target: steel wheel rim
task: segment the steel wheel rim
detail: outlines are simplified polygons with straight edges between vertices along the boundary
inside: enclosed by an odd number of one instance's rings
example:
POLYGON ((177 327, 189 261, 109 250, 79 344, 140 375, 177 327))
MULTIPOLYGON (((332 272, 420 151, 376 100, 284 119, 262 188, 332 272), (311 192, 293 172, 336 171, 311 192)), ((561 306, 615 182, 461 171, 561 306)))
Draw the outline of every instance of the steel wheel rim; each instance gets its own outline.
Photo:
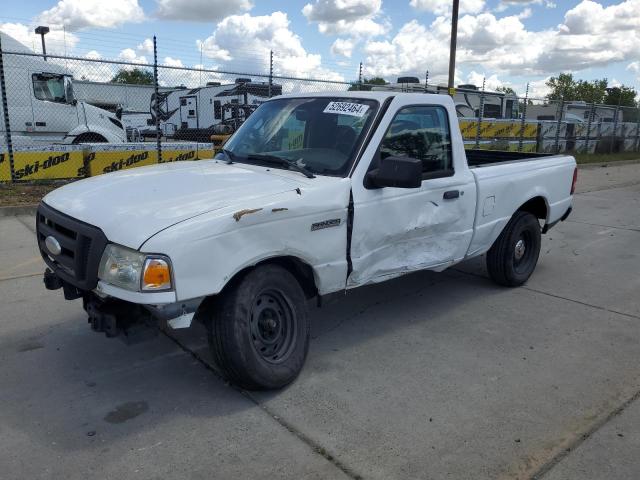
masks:
POLYGON ((533 241, 533 237, 531 232, 525 230, 520 234, 515 243, 513 259, 514 263, 514 270, 519 274, 524 274, 528 272, 531 266, 534 254, 533 241))
POLYGON ((252 344, 257 354, 264 360, 270 363, 276 364, 284 362, 290 355, 295 345, 297 329, 292 307, 290 303, 281 291, 270 289, 266 289, 259 293, 253 301, 250 318, 250 329, 252 344))

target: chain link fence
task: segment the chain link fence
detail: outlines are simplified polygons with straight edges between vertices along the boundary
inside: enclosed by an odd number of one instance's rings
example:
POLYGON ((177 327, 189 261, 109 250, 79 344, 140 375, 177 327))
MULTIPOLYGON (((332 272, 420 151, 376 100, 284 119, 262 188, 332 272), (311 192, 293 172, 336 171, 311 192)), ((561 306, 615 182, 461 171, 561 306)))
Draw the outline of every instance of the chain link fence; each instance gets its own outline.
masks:
MULTIPOLYGON (((257 71, 226 71, 214 69, 184 67, 177 61, 159 64, 155 39, 153 63, 136 63, 93 58, 38 54, 12 45, 0 45, 1 114, 0 139, 0 182, 80 178, 148 164, 209 158, 261 103, 280 94, 318 91, 379 90, 385 91, 448 94, 446 87, 435 85, 407 76, 392 84, 374 85, 363 82, 362 67, 353 75, 359 80, 348 82, 325 78, 303 78, 284 75, 277 53, 255 64, 257 71)), ((502 92, 491 92, 469 85, 457 89, 453 98, 466 148, 535 153, 610 153, 640 151, 640 110, 636 108, 533 98, 502 92)))

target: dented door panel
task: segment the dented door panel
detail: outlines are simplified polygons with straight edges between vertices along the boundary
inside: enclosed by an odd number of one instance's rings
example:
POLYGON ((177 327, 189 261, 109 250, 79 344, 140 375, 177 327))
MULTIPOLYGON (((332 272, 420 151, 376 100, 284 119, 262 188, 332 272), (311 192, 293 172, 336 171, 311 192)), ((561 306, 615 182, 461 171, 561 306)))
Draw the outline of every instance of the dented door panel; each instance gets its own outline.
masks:
POLYGON ((475 206, 475 183, 470 175, 463 173, 456 177, 426 180, 420 189, 385 188, 361 192, 354 204, 354 223, 351 250, 353 270, 347 282, 350 287, 377 282, 414 270, 427 269, 441 270, 464 257, 472 237, 475 206), (456 199, 444 200, 444 192, 458 189, 460 196, 456 199))

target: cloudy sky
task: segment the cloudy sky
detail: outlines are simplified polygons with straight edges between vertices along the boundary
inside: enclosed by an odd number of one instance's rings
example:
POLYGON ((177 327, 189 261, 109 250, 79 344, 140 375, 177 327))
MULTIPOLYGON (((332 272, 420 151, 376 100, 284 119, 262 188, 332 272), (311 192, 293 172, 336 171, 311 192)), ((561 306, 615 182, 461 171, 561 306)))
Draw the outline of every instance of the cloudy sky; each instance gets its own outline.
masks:
MULTIPOLYGON (((35 24, 49 25, 53 31, 47 36, 49 50, 81 57, 122 59, 145 62, 152 60, 151 36, 158 36, 161 63, 247 72, 260 72, 267 68, 269 51, 273 49, 278 73, 295 76, 351 80, 356 79, 359 62, 363 62, 365 75, 379 75, 390 81, 401 75, 424 76, 427 69, 433 81, 446 81, 451 0, 76 0, 62 0, 57 3, 44 0, 24 0, 5 3, 0 14, 0 29, 39 52, 39 41, 32 33, 35 24)), ((522 92, 529 81, 534 95, 543 96, 545 79, 561 72, 572 72, 579 78, 591 79, 606 77, 613 84, 622 83, 640 89, 640 0, 611 1, 519 0, 461 0, 458 45, 457 82, 480 84, 486 76, 488 89, 507 84, 522 92)))

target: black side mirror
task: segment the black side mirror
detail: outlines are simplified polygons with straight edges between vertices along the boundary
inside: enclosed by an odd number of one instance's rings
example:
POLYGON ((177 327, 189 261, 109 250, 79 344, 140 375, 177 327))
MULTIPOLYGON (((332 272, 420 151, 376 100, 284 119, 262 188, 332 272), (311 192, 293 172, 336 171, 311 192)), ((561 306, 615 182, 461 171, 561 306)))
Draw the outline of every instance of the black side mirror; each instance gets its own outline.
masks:
POLYGON ((419 188, 422 183, 422 164, 421 160, 409 157, 389 156, 381 161, 378 168, 368 172, 365 178, 365 188, 397 187, 398 188, 419 188))
POLYGON ((116 119, 121 120, 123 113, 123 109, 121 105, 118 105, 115 110, 116 119))

